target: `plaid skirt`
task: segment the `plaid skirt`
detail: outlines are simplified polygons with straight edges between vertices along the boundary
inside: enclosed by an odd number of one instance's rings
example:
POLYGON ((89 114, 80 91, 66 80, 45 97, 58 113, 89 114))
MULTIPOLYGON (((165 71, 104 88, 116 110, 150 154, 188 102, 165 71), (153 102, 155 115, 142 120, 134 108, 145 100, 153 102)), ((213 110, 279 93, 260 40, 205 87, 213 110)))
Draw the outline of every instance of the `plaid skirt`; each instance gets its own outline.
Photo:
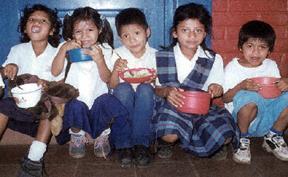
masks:
POLYGON ((211 106, 207 115, 201 115, 189 114, 178 112, 175 108, 165 101, 159 108, 153 120, 155 129, 156 137, 160 137, 171 134, 176 134, 180 140, 180 146, 185 150, 197 156, 204 157, 210 156, 220 149, 227 139, 231 139, 233 147, 237 149, 239 142, 239 130, 237 126, 233 120, 231 114, 224 108, 220 108, 216 106, 211 106))

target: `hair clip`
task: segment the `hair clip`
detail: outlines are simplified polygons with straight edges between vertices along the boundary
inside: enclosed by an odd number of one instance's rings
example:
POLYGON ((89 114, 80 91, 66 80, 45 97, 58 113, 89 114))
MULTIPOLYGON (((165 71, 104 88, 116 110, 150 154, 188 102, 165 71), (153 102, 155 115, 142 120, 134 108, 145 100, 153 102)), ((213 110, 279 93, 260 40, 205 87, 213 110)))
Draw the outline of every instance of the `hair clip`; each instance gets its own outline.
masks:
POLYGON ((102 21, 106 20, 106 17, 105 16, 101 14, 100 17, 100 18, 102 21))

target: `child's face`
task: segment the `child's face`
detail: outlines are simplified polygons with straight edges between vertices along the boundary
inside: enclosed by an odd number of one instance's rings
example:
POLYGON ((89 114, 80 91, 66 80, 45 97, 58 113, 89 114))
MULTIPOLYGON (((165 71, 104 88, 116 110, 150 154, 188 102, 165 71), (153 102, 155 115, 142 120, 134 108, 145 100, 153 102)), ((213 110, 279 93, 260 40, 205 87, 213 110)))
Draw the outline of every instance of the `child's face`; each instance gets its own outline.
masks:
POLYGON ((143 26, 136 24, 128 24, 130 25, 125 25, 121 27, 120 35, 121 41, 124 46, 129 49, 129 50, 135 57, 140 58, 145 52, 147 40, 150 35, 150 29, 145 30, 143 26))
POLYGON ((92 20, 88 20, 82 21, 84 20, 80 21, 79 21, 74 24, 73 33, 73 38, 84 48, 90 47, 96 43, 98 39, 99 31, 97 27, 93 21, 92 20))
POLYGON ((28 19, 27 23, 26 24, 25 31, 23 32, 27 33, 28 36, 32 42, 35 41, 47 41, 49 36, 49 35, 53 35, 53 29, 51 29, 51 22, 49 21, 49 17, 45 12, 41 11, 36 11, 32 13, 28 19))
POLYGON ((175 39, 176 37, 180 46, 181 50, 191 50, 195 51, 205 38, 206 36, 205 28, 203 24, 198 21, 200 20, 194 19, 186 19, 188 20, 181 21, 174 30, 172 34, 175 39))
POLYGON ((243 64, 248 67, 256 67, 261 65, 263 61, 268 55, 270 53, 269 48, 266 42, 262 40, 255 38, 249 38, 243 45, 241 50, 239 51, 242 51, 244 58, 242 62, 242 64, 243 64))

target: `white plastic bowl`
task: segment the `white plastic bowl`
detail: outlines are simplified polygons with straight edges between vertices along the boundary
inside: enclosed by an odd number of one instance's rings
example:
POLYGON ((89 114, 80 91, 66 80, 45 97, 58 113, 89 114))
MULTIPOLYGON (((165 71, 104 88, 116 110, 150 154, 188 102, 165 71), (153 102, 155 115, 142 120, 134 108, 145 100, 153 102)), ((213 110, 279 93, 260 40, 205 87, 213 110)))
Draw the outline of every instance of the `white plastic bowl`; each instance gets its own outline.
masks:
POLYGON ((18 101, 16 101, 17 106, 21 108, 27 108, 34 107, 39 101, 41 97, 42 92, 41 88, 42 89, 41 85, 37 85, 36 83, 28 83, 30 84, 26 84, 20 85, 18 88, 17 86, 12 89, 11 92, 13 97, 17 98, 18 101))

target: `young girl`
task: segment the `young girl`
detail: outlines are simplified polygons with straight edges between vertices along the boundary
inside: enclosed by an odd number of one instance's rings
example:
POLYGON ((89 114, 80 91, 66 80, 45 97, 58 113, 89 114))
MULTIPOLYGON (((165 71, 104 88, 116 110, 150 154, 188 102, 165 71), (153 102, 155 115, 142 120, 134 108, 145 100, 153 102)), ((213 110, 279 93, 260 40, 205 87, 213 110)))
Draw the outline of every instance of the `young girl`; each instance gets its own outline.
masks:
MULTIPOLYGON (((156 88, 156 93, 161 99, 158 108, 157 114, 155 118, 156 124, 156 136, 161 138, 165 142, 173 143, 179 139, 183 149, 197 156, 210 156, 220 149, 223 144, 233 140, 235 147, 237 144, 236 127, 229 112, 224 108, 220 108, 216 106, 211 106, 208 114, 204 115, 188 114, 179 112, 176 108, 182 106, 184 97, 181 93, 186 89, 201 89, 210 93, 213 97, 218 97, 222 95, 222 89, 221 85, 224 79, 223 64, 221 56, 208 49, 205 44, 205 37, 210 33, 211 27, 211 17, 206 9, 202 5, 192 3, 180 6, 176 10, 173 21, 173 25, 171 29, 173 40, 170 51, 161 51, 156 53, 157 69, 157 75, 161 85, 156 88)), ((167 158, 171 156, 171 147, 163 142, 157 155, 162 158, 167 158)))
POLYGON ((277 84, 278 88, 282 91, 282 95, 273 99, 265 99, 256 92, 261 88, 249 78, 267 76, 280 78, 279 70, 275 61, 267 58, 267 57, 273 50, 276 37, 274 30, 269 24, 261 21, 254 20, 248 22, 241 27, 238 42, 238 48, 243 55, 239 58, 234 58, 225 68, 225 92, 223 99, 228 109, 232 114, 240 129, 240 145, 236 152, 234 153, 233 158, 235 162, 250 164, 251 160, 250 147, 250 141, 247 137, 264 136, 263 146, 268 152, 272 152, 278 159, 288 161, 288 149, 283 137, 283 133, 286 129, 288 124, 288 93, 283 91, 288 91, 288 79, 282 77, 277 84))
POLYGON ((148 39, 151 32, 143 12, 136 8, 128 8, 121 11, 116 17, 115 21, 117 32, 122 42, 123 46, 115 49, 114 61, 115 61, 114 67, 111 78, 110 87, 114 89, 113 93, 129 111, 129 121, 131 121, 132 129, 132 144, 134 147, 134 152, 135 164, 138 166, 146 166, 150 163, 151 159, 149 151, 149 146, 152 141, 152 136, 151 123, 154 105, 153 101, 154 95, 154 89, 150 83, 155 79, 155 75, 149 82, 137 84, 132 84, 125 82, 121 79, 119 77, 118 73, 128 68, 145 68, 156 69, 155 54, 156 50, 150 47, 148 43, 148 39))
POLYGON ((78 89, 80 94, 78 98, 72 100, 65 105, 64 122, 62 130, 57 138, 59 144, 66 143, 70 138, 71 134, 71 140, 69 148, 69 152, 72 157, 79 158, 85 156, 85 132, 89 133, 95 139, 102 131, 108 128, 110 123, 113 123, 112 127, 111 138, 112 142, 116 147, 116 149, 124 149, 130 146, 130 129, 129 124, 125 120, 128 113, 121 105, 116 98, 111 95, 107 95, 108 91, 107 84, 110 79, 111 74, 110 70, 112 66, 110 59, 112 54, 113 40, 113 33, 107 20, 94 9, 90 7, 84 7, 82 8, 77 8, 70 17, 66 16, 63 29, 64 39, 67 40, 61 47, 53 62, 52 69, 53 75, 57 75, 65 69, 66 55, 66 51, 76 48, 84 48, 83 51, 92 57, 93 61, 89 61, 72 63, 65 82, 73 86, 78 89))
MULTIPOLYGON (((50 71, 52 62, 57 52, 57 47, 59 43, 60 37, 59 33, 61 25, 61 21, 57 16, 57 12, 45 6, 37 4, 30 7, 26 7, 23 12, 23 15, 20 20, 21 43, 13 47, 12 47, 6 60, 3 65, 3 75, 9 79, 13 79, 16 75, 18 70, 18 74, 22 74, 27 73, 36 75, 41 79, 48 80, 48 81, 61 79, 63 75, 59 73, 59 78, 53 77, 50 71)), ((42 161, 43 156, 46 151, 47 145, 50 139, 50 121, 41 115, 35 115, 25 109, 18 108, 13 98, 9 97, 0 101, 0 135, 3 134, 7 127, 13 130, 35 137, 35 140, 33 141, 29 151, 28 156, 25 157, 21 167, 20 176, 30 176, 42 176, 43 160, 42 161)))

